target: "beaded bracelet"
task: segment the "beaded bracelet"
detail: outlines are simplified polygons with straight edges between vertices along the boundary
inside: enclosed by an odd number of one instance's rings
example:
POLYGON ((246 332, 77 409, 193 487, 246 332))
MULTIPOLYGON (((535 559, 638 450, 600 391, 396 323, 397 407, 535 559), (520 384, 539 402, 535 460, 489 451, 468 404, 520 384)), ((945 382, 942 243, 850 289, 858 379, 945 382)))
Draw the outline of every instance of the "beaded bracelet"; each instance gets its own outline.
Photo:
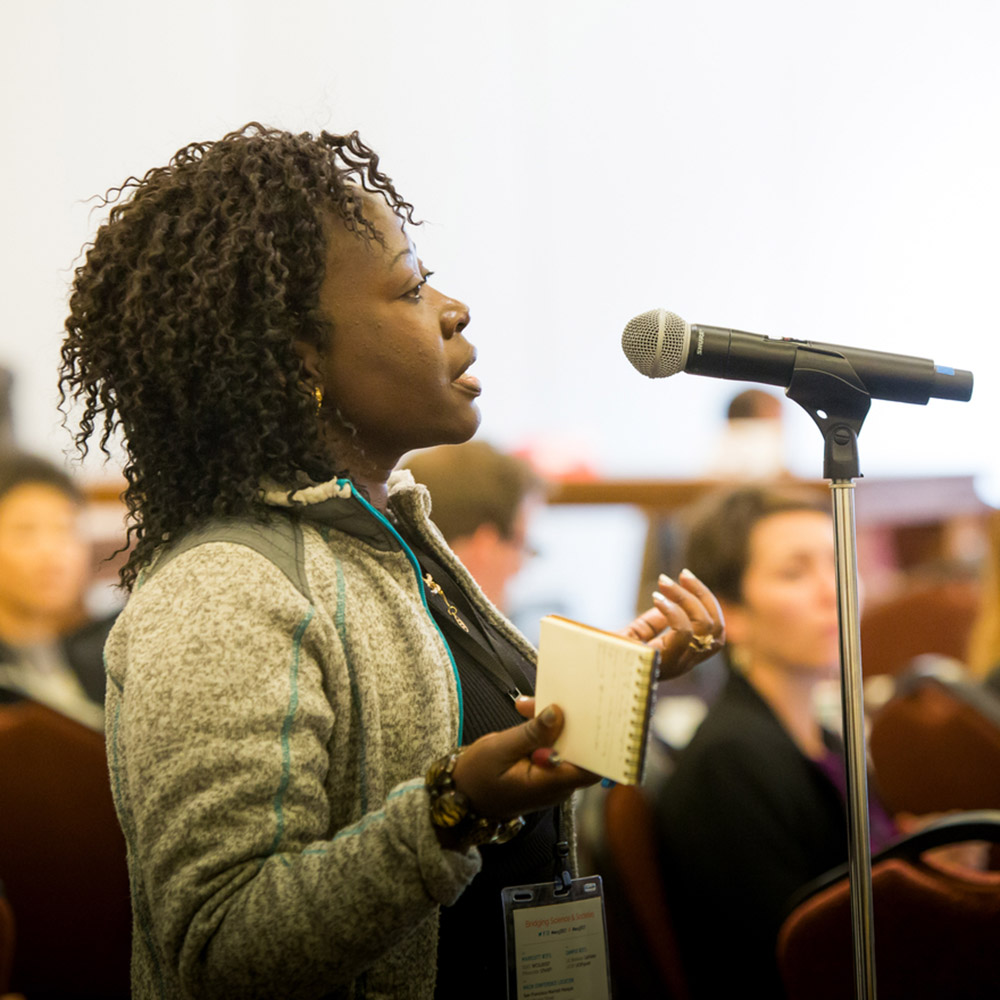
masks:
POLYGON ((472 810, 469 798, 454 785, 453 771, 462 750, 458 749, 433 762, 426 773, 426 786, 430 799, 430 818, 440 841, 447 849, 465 851, 477 845, 506 843, 519 833, 525 824, 523 817, 518 816, 508 820, 492 819, 480 816, 472 810))

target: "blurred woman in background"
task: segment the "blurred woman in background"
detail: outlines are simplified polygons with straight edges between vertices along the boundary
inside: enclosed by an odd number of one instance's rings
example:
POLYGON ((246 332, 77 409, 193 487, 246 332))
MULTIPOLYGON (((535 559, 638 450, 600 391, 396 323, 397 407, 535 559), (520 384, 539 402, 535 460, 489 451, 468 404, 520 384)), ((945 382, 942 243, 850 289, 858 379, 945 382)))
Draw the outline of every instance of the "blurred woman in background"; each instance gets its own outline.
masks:
MULTIPOLYGON (((694 997, 782 996, 775 956, 776 939, 789 896, 803 884, 847 860, 845 768, 839 741, 822 726, 815 707, 820 684, 838 676, 839 640, 832 518, 827 498, 802 490, 752 485, 711 497, 695 514, 687 537, 686 564, 718 595, 727 623, 728 645, 724 652, 729 670, 725 686, 660 791, 656 802, 666 893, 676 928, 685 969, 694 997)), ((873 801, 872 834, 879 847, 896 832, 891 822, 873 801)))

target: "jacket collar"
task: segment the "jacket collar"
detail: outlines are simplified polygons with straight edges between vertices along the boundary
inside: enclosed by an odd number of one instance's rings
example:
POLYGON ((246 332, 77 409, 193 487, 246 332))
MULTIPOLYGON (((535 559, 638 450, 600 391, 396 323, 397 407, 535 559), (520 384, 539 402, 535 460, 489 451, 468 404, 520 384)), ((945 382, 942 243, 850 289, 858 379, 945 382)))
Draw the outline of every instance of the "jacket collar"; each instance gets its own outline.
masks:
POLYGON ((311 483, 291 490, 272 484, 263 486, 262 495, 266 505, 296 514, 306 521, 319 527, 335 529, 351 535, 384 552, 400 549, 399 538, 389 523, 398 517, 416 525, 426 521, 430 510, 429 494, 425 487, 415 483, 409 470, 396 470, 389 478, 389 518, 385 517, 367 502, 350 479, 336 479, 320 484, 311 483))

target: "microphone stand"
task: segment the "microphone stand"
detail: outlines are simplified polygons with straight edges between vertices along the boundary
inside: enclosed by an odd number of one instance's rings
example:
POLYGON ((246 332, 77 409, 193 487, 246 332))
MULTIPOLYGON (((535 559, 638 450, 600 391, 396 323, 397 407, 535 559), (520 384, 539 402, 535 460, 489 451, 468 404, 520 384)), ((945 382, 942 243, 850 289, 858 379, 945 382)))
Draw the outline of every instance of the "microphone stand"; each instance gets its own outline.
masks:
POLYGON ((842 715, 846 751, 849 884, 857 1000, 876 1000, 872 880, 862 676, 854 497, 854 479, 859 477, 858 435, 871 403, 870 396, 847 359, 824 355, 822 369, 811 367, 816 361, 797 351, 794 371, 785 395, 806 409, 825 437, 824 478, 829 479, 833 510, 840 642, 842 715))

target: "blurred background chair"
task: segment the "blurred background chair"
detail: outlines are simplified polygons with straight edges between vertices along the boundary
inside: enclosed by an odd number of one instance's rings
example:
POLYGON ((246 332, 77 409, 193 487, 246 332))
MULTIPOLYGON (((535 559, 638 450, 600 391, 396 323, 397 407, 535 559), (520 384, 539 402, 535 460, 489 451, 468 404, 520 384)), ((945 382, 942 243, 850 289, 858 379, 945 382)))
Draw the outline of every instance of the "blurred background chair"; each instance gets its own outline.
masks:
POLYGON ((657 853, 653 811, 642 786, 617 785, 608 790, 592 789, 589 794, 602 797, 599 841, 592 845, 594 866, 604 877, 605 900, 612 980, 615 995, 638 1000, 688 1000, 689 992, 681 964, 657 853))
POLYGON ((9 988, 34 1000, 113 1000, 129 996, 131 919, 125 843, 114 812, 102 734, 37 703, 27 700, 0 707, 0 876, 18 925, 9 988))
POLYGON ((5 897, 2 885, 0 885, 0 997, 7 992, 9 984, 11 967, 13 956, 15 930, 13 913, 9 903, 5 897))
MULTIPOLYGON (((972 840, 1000 844, 1000 811, 980 811, 948 817, 898 842, 873 858, 872 870, 876 984, 879 1000, 985 1000, 997 997, 1000 983, 1000 872, 941 865, 924 853, 931 849, 972 840)), ((789 1000, 840 1000, 854 995, 854 960, 848 880, 845 865, 804 889, 781 930, 778 940, 778 962, 789 1000)))
POLYGON ((971 681, 949 680, 916 671, 897 679, 895 695, 873 715, 869 746, 879 793, 891 811, 920 815, 958 810, 1000 809, 1000 699, 988 689, 971 681))
POLYGON ((893 596, 865 606, 861 617, 860 632, 863 668, 866 678, 884 674, 896 675, 905 670, 914 658, 926 654, 936 654, 960 660, 964 659, 979 606, 979 588, 975 582, 967 579, 955 579, 916 584, 893 596))

